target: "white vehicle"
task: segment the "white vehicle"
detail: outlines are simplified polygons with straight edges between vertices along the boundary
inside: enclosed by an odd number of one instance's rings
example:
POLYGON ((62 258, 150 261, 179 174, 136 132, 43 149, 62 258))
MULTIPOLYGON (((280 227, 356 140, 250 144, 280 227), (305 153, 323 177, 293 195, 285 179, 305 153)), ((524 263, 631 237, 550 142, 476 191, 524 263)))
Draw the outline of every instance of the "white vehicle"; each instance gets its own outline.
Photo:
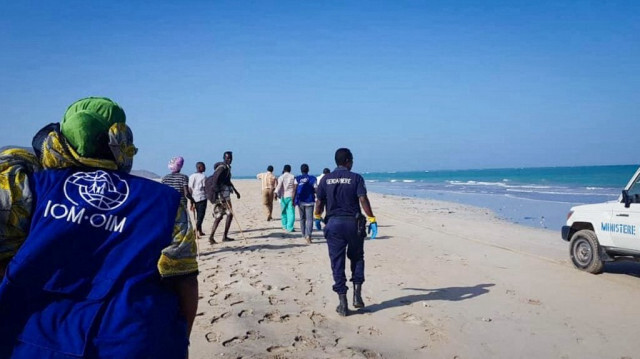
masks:
POLYGON ((579 269, 592 273, 601 273, 604 263, 621 259, 627 259, 640 260, 640 167, 626 186, 618 200, 604 203, 575 206, 569 211, 566 226, 562 226, 562 239, 570 242, 570 256, 574 265, 579 269))

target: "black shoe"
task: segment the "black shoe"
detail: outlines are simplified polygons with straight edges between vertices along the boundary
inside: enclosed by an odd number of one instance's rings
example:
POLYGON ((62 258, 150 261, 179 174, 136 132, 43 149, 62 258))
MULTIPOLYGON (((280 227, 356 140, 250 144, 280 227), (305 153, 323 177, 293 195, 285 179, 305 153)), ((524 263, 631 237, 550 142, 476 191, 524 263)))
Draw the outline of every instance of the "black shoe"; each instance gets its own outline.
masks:
POLYGON ((212 245, 217 243, 215 240, 211 235, 209 238, 209 243, 212 245))
POLYGON ((365 306, 365 305, 361 296, 361 292, 362 284, 354 284, 353 307, 357 308, 361 308, 365 306))
POLYGON ((339 302, 340 302, 336 309, 336 312, 341 316, 347 316, 349 313, 347 298, 346 294, 339 294, 339 302))
POLYGON ((230 237, 226 237, 221 240, 224 242, 228 242, 236 240, 230 237))

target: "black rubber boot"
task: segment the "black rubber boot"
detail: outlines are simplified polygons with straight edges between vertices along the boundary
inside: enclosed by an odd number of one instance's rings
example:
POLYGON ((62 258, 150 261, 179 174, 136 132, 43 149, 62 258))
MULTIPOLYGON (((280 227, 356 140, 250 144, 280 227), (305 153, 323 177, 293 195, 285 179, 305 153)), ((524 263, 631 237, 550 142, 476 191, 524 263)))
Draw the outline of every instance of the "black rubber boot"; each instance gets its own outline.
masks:
POLYGON ((365 306, 361 294, 362 284, 354 284, 353 307, 357 308, 361 308, 365 306))
POLYGON ((348 308, 347 294, 339 294, 339 299, 340 303, 336 309, 337 313, 341 316, 347 316, 349 311, 348 308))

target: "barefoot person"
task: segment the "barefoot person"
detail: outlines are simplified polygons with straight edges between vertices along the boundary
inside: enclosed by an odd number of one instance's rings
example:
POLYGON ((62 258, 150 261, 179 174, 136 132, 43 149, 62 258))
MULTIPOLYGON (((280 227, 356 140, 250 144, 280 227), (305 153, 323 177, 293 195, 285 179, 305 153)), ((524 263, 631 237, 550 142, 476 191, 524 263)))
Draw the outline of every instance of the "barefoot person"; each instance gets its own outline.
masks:
POLYGON ((335 162, 338 167, 332 172, 324 176, 317 190, 317 198, 315 210, 315 217, 319 219, 326 205, 326 226, 324 231, 328 246, 331 265, 334 282, 333 289, 339 296, 339 304, 336 310, 342 317, 348 315, 347 291, 345 271, 345 252, 350 261, 351 279, 354 285, 353 305, 357 308, 365 307, 361 295, 362 284, 365 280, 364 271, 364 252, 363 248, 365 233, 363 217, 361 213, 361 207, 367 216, 372 240, 377 236, 377 223, 372 211, 365 186, 365 182, 361 175, 350 171, 353 165, 353 157, 351 151, 346 148, 339 148, 335 154, 335 162))
POLYGON ((224 231, 222 239, 223 242, 235 240, 227 236, 232 222, 233 215, 230 197, 232 193, 236 193, 237 199, 240 199, 240 194, 231 182, 231 164, 233 160, 232 152, 228 151, 223 154, 223 162, 219 162, 215 164, 214 173, 211 177, 207 178, 205 185, 209 192, 207 196, 214 206, 213 217, 214 215, 214 221, 209 239, 211 245, 216 243, 214 238, 215 232, 223 217, 226 215, 226 219, 224 231))
POLYGON ((45 126, 33 139, 34 154, 23 149, 9 149, 0 153, 0 177, 4 177, 0 189, 0 208, 3 213, 11 213, 10 220, 0 216, 0 245, 3 263, 10 259, 0 287, 0 358, 185 358, 198 301, 196 249, 193 232, 178 192, 157 182, 129 174, 136 149, 122 108, 109 99, 92 97, 77 101, 68 108, 61 122, 45 126), (20 198, 7 195, 20 192, 20 198))

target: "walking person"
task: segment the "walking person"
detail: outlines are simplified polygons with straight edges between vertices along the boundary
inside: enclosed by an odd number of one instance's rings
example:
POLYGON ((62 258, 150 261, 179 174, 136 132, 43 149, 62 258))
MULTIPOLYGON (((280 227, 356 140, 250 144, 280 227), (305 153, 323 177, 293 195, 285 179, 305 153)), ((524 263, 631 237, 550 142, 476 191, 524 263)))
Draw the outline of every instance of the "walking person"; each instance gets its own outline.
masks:
POLYGON ((315 218, 319 220, 326 205, 326 212, 324 234, 327 241, 334 283, 333 290, 339 295, 339 304, 336 310, 340 316, 346 316, 349 312, 346 294, 348 290, 346 285, 345 266, 345 256, 350 259, 351 280, 354 285, 353 304, 355 308, 361 308, 365 306, 361 296, 362 284, 365 280, 364 268, 365 264, 363 247, 366 234, 366 221, 368 220, 372 240, 377 236, 377 222, 370 205, 363 176, 351 171, 353 164, 353 156, 350 150, 346 148, 339 148, 335 154, 335 160, 337 167, 334 171, 324 176, 317 190, 317 197, 315 212, 315 218), (366 220, 361 213, 361 207, 366 215, 366 220))
POLYGON ((261 180, 262 201, 265 213, 267 217, 267 221, 272 221, 272 215, 274 195, 274 191, 277 185, 277 180, 273 173, 273 166, 269 165, 267 168, 267 172, 257 174, 257 179, 261 180))
POLYGON ((196 212, 196 231, 199 236, 203 236, 206 234, 202 231, 202 227, 207 205, 207 200, 205 192, 205 183, 206 177, 205 173, 206 167, 203 162, 196 162, 196 172, 189 176, 189 189, 193 198, 194 203, 191 206, 191 210, 196 212))
POLYGON ((231 181, 231 164, 233 160, 233 156, 231 151, 226 151, 223 155, 223 162, 216 163, 214 167, 214 172, 212 176, 206 179, 205 184, 205 189, 208 199, 214 206, 213 217, 214 215, 214 221, 209 239, 210 244, 216 244, 214 236, 219 224, 226 214, 226 221, 222 241, 225 242, 235 240, 227 235, 232 222, 233 216, 232 206, 230 198, 231 194, 235 193, 238 199, 240 199, 240 194, 231 181))
POLYGON ((277 184, 275 191, 276 195, 280 198, 282 227, 286 232, 294 232, 295 212, 293 203, 295 195, 295 178, 291 173, 291 165, 285 164, 282 175, 278 177, 277 184))
POLYGON ((317 177, 317 183, 319 184, 322 179, 325 175, 330 173, 331 172, 329 168, 324 168, 322 174, 317 177))
MULTIPOLYGON (((322 174, 317 177, 317 180, 316 189, 325 175, 330 173, 331 172, 329 168, 324 168, 322 174)), ((315 228, 318 230, 322 230, 321 219, 322 218, 315 218, 314 220, 315 224, 315 228)))
POLYGON ((300 225, 303 239, 304 237, 307 244, 311 244, 311 237, 313 230, 313 224, 314 220, 313 216, 315 201, 315 195, 317 184, 316 177, 308 174, 309 170, 309 166, 306 164, 301 164, 301 170, 302 174, 295 177, 296 192, 294 204, 298 206, 300 215, 300 225))
POLYGON ((110 99, 92 97, 77 101, 68 108, 61 123, 48 124, 36 134, 32 141, 34 153, 24 149, 9 149, 0 153, 0 176, 5 184, 0 190, 0 210, 11 215, 0 217, 0 358, 184 358, 188 355, 189 334, 197 311, 198 293, 196 250, 194 235, 179 195, 176 191, 155 181, 129 174, 137 149, 123 109, 110 99), (17 199, 12 193, 21 193, 17 199))
POLYGON ((193 206, 194 200, 189 189, 189 178, 185 175, 180 172, 184 164, 184 159, 180 156, 171 159, 168 164, 168 169, 172 172, 166 175, 162 178, 161 183, 165 184, 174 189, 180 193, 180 200, 182 205, 187 209, 187 198, 193 206))

